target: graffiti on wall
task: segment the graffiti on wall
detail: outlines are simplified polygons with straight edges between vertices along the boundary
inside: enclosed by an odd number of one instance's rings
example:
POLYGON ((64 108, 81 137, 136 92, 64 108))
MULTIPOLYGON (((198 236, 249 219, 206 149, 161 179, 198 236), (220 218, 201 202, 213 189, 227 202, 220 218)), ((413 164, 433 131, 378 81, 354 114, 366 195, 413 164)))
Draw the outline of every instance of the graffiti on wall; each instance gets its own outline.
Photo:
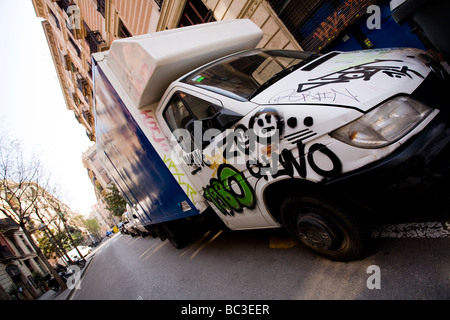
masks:
POLYGON ((321 50, 329 42, 333 39, 345 28, 351 24, 363 14, 368 6, 375 3, 375 0, 346 0, 318 25, 314 32, 304 40, 301 44, 304 50, 314 51, 321 50))

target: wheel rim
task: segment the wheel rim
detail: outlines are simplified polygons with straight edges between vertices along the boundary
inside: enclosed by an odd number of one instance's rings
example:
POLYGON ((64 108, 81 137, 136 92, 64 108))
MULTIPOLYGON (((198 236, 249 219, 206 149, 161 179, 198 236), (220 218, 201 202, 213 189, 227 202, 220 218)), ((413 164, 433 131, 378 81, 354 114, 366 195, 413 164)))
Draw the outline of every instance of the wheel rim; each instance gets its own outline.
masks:
POLYGON ((299 214, 297 218, 297 231, 302 241, 306 244, 317 249, 328 250, 335 250, 340 248, 345 240, 342 232, 336 223, 329 219, 324 218, 322 215, 312 212, 299 214))

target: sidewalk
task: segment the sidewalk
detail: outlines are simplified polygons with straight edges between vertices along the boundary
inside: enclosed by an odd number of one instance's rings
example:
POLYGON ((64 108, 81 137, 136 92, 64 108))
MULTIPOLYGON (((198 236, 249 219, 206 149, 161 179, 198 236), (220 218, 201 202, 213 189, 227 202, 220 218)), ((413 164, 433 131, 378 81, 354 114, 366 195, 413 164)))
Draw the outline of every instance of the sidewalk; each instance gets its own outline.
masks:
MULTIPOLYGON (((52 290, 51 289, 38 298, 38 300, 69 300, 76 289, 77 288, 70 289, 68 288, 67 290, 61 291, 56 292, 52 290)), ((85 267, 81 270, 81 274, 80 281, 82 280, 84 274, 89 267, 92 261, 95 254, 93 254, 86 258, 86 263, 85 267)))

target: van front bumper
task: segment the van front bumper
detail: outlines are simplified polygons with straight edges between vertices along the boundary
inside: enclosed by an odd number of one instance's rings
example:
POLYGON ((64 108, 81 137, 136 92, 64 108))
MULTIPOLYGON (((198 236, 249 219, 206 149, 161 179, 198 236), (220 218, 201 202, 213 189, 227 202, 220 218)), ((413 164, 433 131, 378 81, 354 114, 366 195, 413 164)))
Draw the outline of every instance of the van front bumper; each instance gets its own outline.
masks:
POLYGON ((424 192, 429 190, 440 180, 448 175, 450 167, 450 105, 445 101, 445 105, 439 104, 440 111, 432 121, 418 134, 410 139, 390 155, 385 158, 372 163, 361 168, 322 183, 332 189, 334 193, 342 194, 372 211, 376 211, 388 205, 400 203, 420 201, 424 196, 424 192))

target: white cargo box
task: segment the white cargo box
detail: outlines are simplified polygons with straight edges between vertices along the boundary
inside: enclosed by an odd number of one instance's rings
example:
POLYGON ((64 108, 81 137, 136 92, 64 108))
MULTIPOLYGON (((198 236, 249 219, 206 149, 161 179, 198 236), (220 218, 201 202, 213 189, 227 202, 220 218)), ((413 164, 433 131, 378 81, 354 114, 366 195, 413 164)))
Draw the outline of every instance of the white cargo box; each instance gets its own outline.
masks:
POLYGON ((216 22, 168 30, 114 41, 107 57, 107 62, 113 72, 138 109, 142 108, 159 101, 170 83, 184 74, 209 62, 232 53, 255 48, 263 36, 261 29, 249 20, 245 19, 216 22))

